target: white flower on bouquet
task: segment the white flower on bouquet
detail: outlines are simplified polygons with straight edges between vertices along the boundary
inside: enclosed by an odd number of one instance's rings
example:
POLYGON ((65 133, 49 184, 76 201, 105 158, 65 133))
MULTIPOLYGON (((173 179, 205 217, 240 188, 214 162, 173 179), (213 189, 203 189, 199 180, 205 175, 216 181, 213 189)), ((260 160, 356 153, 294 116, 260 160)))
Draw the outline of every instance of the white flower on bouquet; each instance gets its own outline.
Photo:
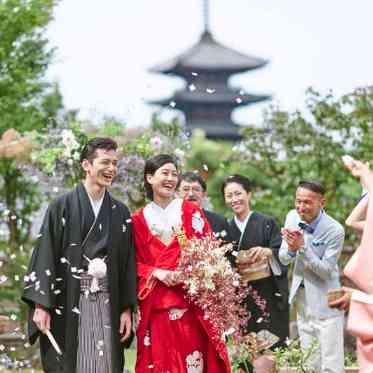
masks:
POLYGON ((240 283, 239 280, 234 280, 232 284, 233 284, 234 287, 239 287, 240 283))
POLYGON ((198 287, 196 283, 192 281, 191 281, 187 284, 189 287, 189 293, 192 295, 196 295, 198 292, 198 287))
POLYGON ((216 274, 220 272, 218 268, 210 265, 206 265, 204 269, 205 275, 206 277, 210 279, 216 274))
POLYGON ((230 328, 223 333, 223 336, 226 337, 232 335, 235 331, 236 330, 232 327, 230 328))
POLYGON ((215 285, 212 279, 213 278, 210 278, 206 280, 205 283, 205 287, 210 290, 215 290, 215 285))

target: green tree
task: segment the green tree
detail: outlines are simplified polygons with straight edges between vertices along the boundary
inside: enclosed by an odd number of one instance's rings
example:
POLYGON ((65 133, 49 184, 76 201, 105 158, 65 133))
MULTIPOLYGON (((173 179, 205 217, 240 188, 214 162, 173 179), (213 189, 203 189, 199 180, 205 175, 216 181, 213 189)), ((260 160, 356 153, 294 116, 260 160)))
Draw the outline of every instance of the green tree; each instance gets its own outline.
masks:
POLYGON ((232 212, 226 208, 221 189, 224 180, 227 176, 238 173, 248 175, 254 179, 259 175, 256 169, 250 163, 241 161, 233 151, 237 146, 230 142, 220 141, 221 142, 206 139, 203 131, 194 131, 191 140, 191 148, 188 153, 187 164, 185 170, 198 172, 206 181, 207 185, 207 193, 213 209, 222 214, 227 216, 231 216, 232 212))
POLYGON ((49 85, 44 80, 44 76, 52 57, 53 50, 48 48, 48 41, 45 35, 46 28, 52 17, 53 8, 55 1, 51 0, 1 0, 0 5, 0 95, 0 133, 4 132, 7 128, 12 127, 22 132, 26 130, 41 128, 45 126, 46 116, 51 114, 45 106, 46 96, 50 96, 49 85))
POLYGON ((288 113, 275 106, 266 112, 263 122, 260 126, 248 126, 244 132, 244 140, 235 147, 236 152, 231 161, 247 162, 252 168, 248 172, 254 181, 256 188, 253 200, 253 208, 273 215, 283 222, 288 209, 292 208, 295 188, 299 180, 312 179, 321 181, 327 189, 328 212, 342 223, 356 202, 361 191, 357 182, 345 171, 341 161, 341 156, 346 153, 358 158, 369 160, 373 157, 373 94, 371 89, 361 89, 337 99, 331 93, 325 96, 311 90, 307 91, 307 112, 303 113, 299 111, 288 113))
MULTIPOLYGON (((52 17, 52 13, 55 1, 49 0, 1 0, 0 6, 0 136, 9 128, 13 128, 21 133, 46 127, 49 122, 53 125, 57 111, 62 107, 62 100, 57 86, 48 84, 44 79, 46 70, 52 58, 53 50, 48 47, 48 41, 45 35, 46 28, 52 17)), ((38 195, 35 185, 24 177, 21 166, 13 159, 0 159, 0 200, 8 214, 4 214, 5 222, 9 230, 8 241, 9 246, 12 250, 23 244, 29 238, 30 224, 30 215, 39 204, 38 195)))
POLYGON ((238 162, 229 163, 228 161, 232 158, 232 149, 233 143, 227 142, 219 142, 206 139, 204 132, 195 130, 191 138, 191 148, 188 154, 187 166, 184 171, 192 171, 197 172, 205 179, 207 186, 207 193, 213 209, 221 213, 228 213, 225 208, 223 198, 220 190, 225 176, 231 174, 233 169, 238 166, 238 162))
MULTIPOLYGON (((52 59, 53 49, 48 47, 48 41, 45 35, 46 27, 51 20, 55 0, 0 0, 0 138, 4 135, 5 131, 12 128, 22 134, 30 131, 43 129, 49 125, 56 126, 58 112, 62 107, 62 98, 57 85, 48 83, 45 79, 45 73, 52 59)), ((36 181, 25 176, 24 164, 15 157, 7 157, 3 155, 0 159, 0 254, 5 263, 1 263, 1 274, 8 277, 6 282, 2 284, 0 296, 1 300, 10 299, 14 307, 22 286, 22 273, 28 260, 31 244, 30 235, 33 212, 40 208, 41 194, 36 181)), ((7 304, 3 302, 0 306, 7 304)))

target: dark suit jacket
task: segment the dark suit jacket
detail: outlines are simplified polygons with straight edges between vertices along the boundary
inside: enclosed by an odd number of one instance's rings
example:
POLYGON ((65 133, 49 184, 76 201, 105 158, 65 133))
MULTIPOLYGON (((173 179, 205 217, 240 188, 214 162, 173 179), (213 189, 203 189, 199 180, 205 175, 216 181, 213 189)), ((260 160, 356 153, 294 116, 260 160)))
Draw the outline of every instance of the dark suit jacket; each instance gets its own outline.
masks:
POLYGON ((229 224, 226 218, 223 216, 208 210, 203 209, 203 211, 209 223, 212 230, 217 236, 217 238, 221 238, 225 241, 231 241, 229 237, 229 230, 230 232, 229 224), (222 232, 225 232, 225 234, 222 235, 222 232))

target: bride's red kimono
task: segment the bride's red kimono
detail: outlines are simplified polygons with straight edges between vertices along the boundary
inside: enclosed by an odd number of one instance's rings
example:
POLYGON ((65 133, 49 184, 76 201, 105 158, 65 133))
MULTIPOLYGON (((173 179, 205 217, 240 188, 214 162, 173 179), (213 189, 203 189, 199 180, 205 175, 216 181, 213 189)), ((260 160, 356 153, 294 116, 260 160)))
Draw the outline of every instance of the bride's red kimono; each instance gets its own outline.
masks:
MULTIPOLYGON (((168 287, 156 279, 152 275, 155 268, 175 270, 177 266, 180 253, 180 247, 176 238, 167 245, 151 232, 144 217, 143 208, 133 215, 134 236, 136 248, 138 279, 138 293, 140 313, 140 318, 137 330, 137 352, 136 373, 150 372, 159 373, 226 373, 231 372, 230 365, 225 344, 215 333, 211 323, 204 319, 202 310, 193 305, 184 298, 184 291, 180 286, 168 287)), ((188 238, 199 237, 210 233, 210 228, 207 221, 199 208, 190 202, 184 201, 182 205, 182 222, 183 228, 188 238), (203 223, 195 228, 196 218, 203 219, 203 223)))

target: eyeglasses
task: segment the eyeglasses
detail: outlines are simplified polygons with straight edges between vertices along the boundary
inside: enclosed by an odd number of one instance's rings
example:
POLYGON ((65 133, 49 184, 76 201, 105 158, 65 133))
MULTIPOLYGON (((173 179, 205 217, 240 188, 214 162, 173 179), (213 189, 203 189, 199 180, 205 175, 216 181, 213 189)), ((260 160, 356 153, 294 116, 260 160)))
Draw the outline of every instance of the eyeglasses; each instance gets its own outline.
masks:
POLYGON ((181 189, 185 192, 190 192, 190 191, 198 193, 204 192, 202 191, 204 190, 200 187, 196 186, 194 187, 184 187, 181 189))

